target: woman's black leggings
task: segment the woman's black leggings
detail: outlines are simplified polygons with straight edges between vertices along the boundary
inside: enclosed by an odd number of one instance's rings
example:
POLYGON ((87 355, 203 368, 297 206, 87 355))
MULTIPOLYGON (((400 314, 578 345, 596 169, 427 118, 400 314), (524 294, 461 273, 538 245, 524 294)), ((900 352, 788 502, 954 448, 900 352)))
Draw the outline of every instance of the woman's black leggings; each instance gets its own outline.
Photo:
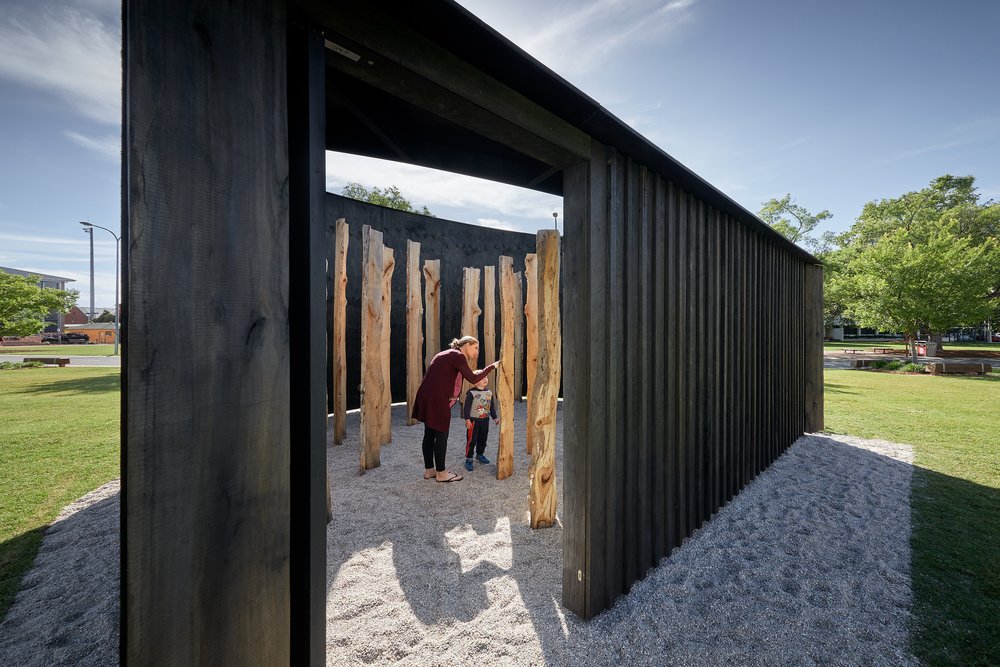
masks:
POLYGON ((446 467, 445 463, 448 435, 448 431, 437 431, 425 425, 425 430, 422 445, 425 469, 435 468, 439 472, 444 471, 446 467))

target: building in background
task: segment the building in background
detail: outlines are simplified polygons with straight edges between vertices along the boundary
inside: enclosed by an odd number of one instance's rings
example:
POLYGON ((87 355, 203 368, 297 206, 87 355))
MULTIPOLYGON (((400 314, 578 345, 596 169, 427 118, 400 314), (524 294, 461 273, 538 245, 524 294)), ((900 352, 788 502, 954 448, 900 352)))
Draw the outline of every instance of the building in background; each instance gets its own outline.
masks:
MULTIPOLYGON (((0 270, 10 274, 22 276, 34 276, 38 278, 38 286, 44 288, 52 288, 62 290, 67 290, 67 283, 76 281, 74 279, 44 274, 36 272, 0 266, 0 270)), ((45 319, 47 324, 43 332, 53 332, 64 333, 64 314, 53 311, 45 319)))

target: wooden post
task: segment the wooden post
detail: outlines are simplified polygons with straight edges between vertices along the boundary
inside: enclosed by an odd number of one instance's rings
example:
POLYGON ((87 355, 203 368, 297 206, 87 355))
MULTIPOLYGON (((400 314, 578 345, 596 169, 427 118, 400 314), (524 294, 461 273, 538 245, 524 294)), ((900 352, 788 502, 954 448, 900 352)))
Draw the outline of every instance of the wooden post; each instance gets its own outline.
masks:
POLYGON ((531 398, 533 394, 538 358, 537 266, 535 253, 525 255, 525 275, 527 286, 527 296, 524 310, 526 325, 526 355, 525 367, 527 383, 527 394, 526 451, 530 456, 533 452, 533 434, 531 426, 534 408, 531 398))
POLYGON ((346 351, 347 255, 349 240, 349 227, 344 218, 336 220, 334 251, 333 285, 334 295, 333 328, 333 371, 334 445, 342 445, 345 439, 346 427, 346 351))
POLYGON ((538 280, 537 299, 539 322, 538 368, 532 393, 529 397, 529 406, 534 406, 534 418, 529 427, 533 431, 534 453, 531 458, 529 478, 529 501, 530 523, 532 528, 550 527, 554 524, 557 506, 555 458, 557 404, 561 375, 561 326, 559 316, 560 237, 556 230, 544 230, 537 233, 538 280))
MULTIPOLYGON (((481 349, 485 353, 484 366, 493 363, 496 359, 496 266, 484 266, 483 271, 483 338, 481 349)), ((497 390, 495 379, 495 374, 490 374, 489 379, 488 389, 495 394, 497 390)))
POLYGON ((523 278, 521 272, 514 273, 515 288, 514 292, 515 300, 514 324, 515 328, 514 335, 514 399, 519 402, 524 401, 524 368, 525 348, 524 321, 525 317, 524 306, 523 278))
MULTIPOLYGON (((466 267, 463 271, 463 306, 462 329, 460 336, 477 336, 479 316, 482 312, 479 306, 480 274, 480 269, 466 267)), ((463 379, 459 400, 464 408, 464 400, 470 385, 463 379)), ((474 371, 479 368, 478 358, 470 363, 474 371)))
POLYGON ((361 324, 361 361, 362 367, 360 392, 361 396, 360 431, 360 472, 380 466, 380 451, 383 417, 379 409, 383 394, 381 345, 382 335, 382 294, 384 257, 381 232, 376 231, 366 224, 362 231, 363 245, 361 324))
POLYGON ((441 351, 440 300, 440 260, 425 260, 423 265, 425 312, 425 344, 424 373, 434 356, 441 351))
POLYGON ((382 415, 382 423, 380 444, 387 444, 392 442, 391 412, 392 406, 390 356, 391 292, 391 281, 395 266, 394 249, 383 247, 382 299, 381 297, 382 309, 381 314, 382 322, 380 355, 382 367, 382 393, 379 408, 382 415))
POLYGON ((501 287, 501 346, 500 357, 503 363, 497 370, 496 375, 497 396, 500 420, 499 443, 497 461, 497 480, 503 480, 513 474, 514 397, 513 393, 514 364, 514 311, 516 300, 512 257, 501 256, 499 260, 501 287))
POLYGON ((415 396, 423 375, 421 354, 423 342, 421 319, 423 312, 421 297, 421 284, 419 259, 420 251, 420 243, 407 240, 407 285, 406 298, 407 346, 406 351, 407 385, 407 405, 406 424, 411 425, 417 422, 411 417, 415 396))

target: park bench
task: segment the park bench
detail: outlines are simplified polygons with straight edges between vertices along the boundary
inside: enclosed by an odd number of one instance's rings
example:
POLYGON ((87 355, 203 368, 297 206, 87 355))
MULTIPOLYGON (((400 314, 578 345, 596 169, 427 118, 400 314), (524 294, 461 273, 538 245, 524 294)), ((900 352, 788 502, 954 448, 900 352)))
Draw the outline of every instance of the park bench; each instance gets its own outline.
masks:
POLYGON ((864 350, 849 348, 844 348, 841 352, 847 353, 856 354, 863 351, 864 350))
POLYGON ((38 362, 49 365, 57 365, 60 367, 64 367, 70 363, 70 358, 38 357, 26 357, 22 359, 25 362, 38 362))
POLYGON ((896 352, 893 348, 881 347, 875 347, 871 349, 873 349, 873 353, 880 354, 890 354, 896 352))
POLYGON ((935 362, 926 364, 927 371, 933 374, 972 374, 981 375, 990 373, 993 369, 989 363, 951 363, 935 362))

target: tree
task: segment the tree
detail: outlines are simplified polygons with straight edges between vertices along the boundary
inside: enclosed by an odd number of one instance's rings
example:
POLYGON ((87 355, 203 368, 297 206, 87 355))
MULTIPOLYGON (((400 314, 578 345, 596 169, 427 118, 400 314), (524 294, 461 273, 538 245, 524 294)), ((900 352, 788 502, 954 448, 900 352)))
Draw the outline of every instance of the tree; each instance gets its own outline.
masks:
POLYGON ((771 199, 765 202, 759 211, 758 216, 771 227, 793 242, 811 251, 829 250, 835 238, 829 231, 818 240, 810 235, 820 223, 833 217, 829 210, 824 210, 814 215, 803 207, 793 202, 790 194, 786 194, 782 199, 771 199))
POLYGON ((67 312, 75 303, 79 293, 74 290, 59 290, 51 288, 42 288, 37 285, 38 276, 21 276, 0 271, 0 336, 27 336, 36 334, 42 331, 46 325, 44 318, 52 311, 67 312))
POLYGON ((358 183, 350 182, 342 190, 343 195, 353 199, 403 211, 429 216, 434 216, 425 205, 418 209, 404 197, 398 187, 393 185, 383 189, 376 187, 369 189, 358 183))
POLYGON ((915 357, 917 332, 938 335, 953 327, 979 325, 995 312, 1000 286, 1000 250, 995 235, 1000 225, 1000 212, 992 201, 979 205, 973 177, 955 177, 946 175, 932 181, 927 188, 892 199, 873 201, 866 204, 852 228, 841 237, 842 248, 838 252, 841 269, 831 290, 845 305, 844 312, 861 326, 903 332, 915 357))
POLYGON ((110 323, 114 322, 115 318, 114 313, 108 310, 104 310, 99 316, 93 319, 93 322, 98 323, 110 323))

